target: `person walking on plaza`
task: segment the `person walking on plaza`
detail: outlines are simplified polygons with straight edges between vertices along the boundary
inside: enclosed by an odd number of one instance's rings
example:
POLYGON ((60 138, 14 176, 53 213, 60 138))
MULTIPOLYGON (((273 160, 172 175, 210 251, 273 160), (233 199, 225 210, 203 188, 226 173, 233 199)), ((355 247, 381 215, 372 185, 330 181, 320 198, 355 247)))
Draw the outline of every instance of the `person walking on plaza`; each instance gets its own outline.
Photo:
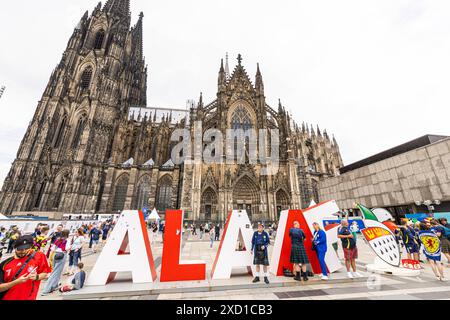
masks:
POLYGON ((432 220, 431 225, 432 225, 431 229, 434 233, 438 235, 441 245, 441 251, 447 259, 449 265, 450 262, 450 242, 446 236, 445 226, 441 225, 437 220, 432 220))
POLYGON ((35 239, 30 235, 19 237, 14 244, 15 255, 0 264, 0 291, 2 296, 1 300, 35 300, 39 291, 41 280, 46 279, 51 270, 49 266, 45 255, 42 252, 31 250, 35 239))
POLYGON ((340 238, 342 242, 343 249, 348 278, 352 279, 356 277, 361 277, 361 274, 358 273, 356 267, 356 260, 358 257, 358 250, 356 245, 356 241, 354 239, 352 234, 349 229, 349 224, 347 219, 343 219, 341 222, 341 226, 338 229, 338 238, 340 238), (350 271, 353 270, 353 272, 350 271))
POLYGON ((220 233, 221 227, 220 229, 220 224, 218 224, 214 227, 215 229, 215 241, 220 241, 220 233))
POLYGON ((156 242, 158 233, 158 225, 157 223, 153 223, 151 227, 151 241, 152 243, 156 242))
POLYGON ((165 225, 165 222, 162 222, 160 226, 160 231, 162 235, 162 244, 164 241, 165 225))
POLYGON ((111 225, 109 223, 105 223, 104 227, 102 229, 102 240, 104 244, 107 241, 110 229, 111 229, 111 225))
POLYGON ((214 228, 210 228, 209 232, 210 242, 210 247, 212 250, 214 242, 215 238, 215 230, 214 228))
POLYGON ((327 266, 325 262, 325 258, 327 250, 327 239, 326 232, 319 227, 321 226, 317 223, 314 223, 313 226, 314 228, 313 245, 317 254, 321 269, 322 273, 322 275, 321 279, 324 280, 328 280, 328 273, 327 266))
POLYGON ((295 275, 294 280, 301 281, 302 277, 304 281, 308 281, 307 270, 307 265, 309 262, 304 245, 304 241, 306 237, 303 231, 300 227, 300 223, 297 221, 294 222, 294 227, 290 229, 289 234, 291 241, 291 248, 290 261, 293 265, 293 272, 295 275))
POLYGON ((55 241, 52 245, 50 259, 53 270, 48 279, 44 288, 42 295, 46 295, 58 289, 60 280, 63 272, 66 261, 68 256, 67 251, 69 248, 68 240, 69 236, 69 230, 62 230, 60 235, 55 241))
POLYGON ((43 251, 46 247, 48 243, 50 240, 48 236, 49 228, 48 226, 44 226, 40 229, 39 234, 40 235, 35 236, 34 241, 33 250, 38 251, 43 251))
POLYGON ((82 245, 84 240, 84 236, 82 235, 80 230, 75 230, 75 234, 69 242, 69 246, 67 251, 69 252, 69 266, 67 272, 63 274, 65 275, 69 275, 70 276, 74 275, 74 270, 78 263, 81 258, 81 253, 82 245))
POLYGON ((204 231, 204 227, 203 224, 200 224, 199 228, 200 234, 200 240, 203 240, 204 231))
POLYGON ((256 267, 256 276, 252 283, 256 283, 260 281, 261 270, 261 266, 263 266, 264 274, 264 282, 269 285, 268 275, 267 270, 269 265, 268 256, 268 246, 270 243, 270 238, 266 231, 264 231, 264 226, 260 223, 258 226, 258 230, 254 232, 252 239, 252 249, 251 251, 254 256, 254 260, 253 262, 256 267))
MULTIPOLYGON (((424 253, 428 261, 429 262, 433 272, 438 280, 442 281, 446 281, 444 274, 444 267, 442 262, 441 261, 441 254, 433 256, 429 255, 425 249, 424 248, 424 253)), ((427 233, 430 231, 434 231, 439 238, 441 235, 439 231, 439 230, 434 229, 430 229, 428 225, 424 223, 421 223, 420 231, 419 234, 427 233)), ((440 249, 442 249, 441 247, 441 243, 439 242, 440 249)))
POLYGON ((406 219, 402 219, 401 222, 400 231, 400 235, 403 243, 407 252, 407 258, 411 260, 419 261, 419 245, 417 242, 414 229, 410 226, 408 225, 410 220, 406 219))
POLYGON ((100 238, 101 234, 102 236, 102 231, 96 226, 98 225, 94 225, 89 233, 90 241, 89 247, 91 248, 93 253, 97 253, 97 248, 99 244, 100 238))
POLYGON ((11 228, 7 237, 8 237, 9 241, 7 251, 8 255, 9 254, 13 252, 15 242, 21 235, 21 234, 17 226, 15 226, 11 228))

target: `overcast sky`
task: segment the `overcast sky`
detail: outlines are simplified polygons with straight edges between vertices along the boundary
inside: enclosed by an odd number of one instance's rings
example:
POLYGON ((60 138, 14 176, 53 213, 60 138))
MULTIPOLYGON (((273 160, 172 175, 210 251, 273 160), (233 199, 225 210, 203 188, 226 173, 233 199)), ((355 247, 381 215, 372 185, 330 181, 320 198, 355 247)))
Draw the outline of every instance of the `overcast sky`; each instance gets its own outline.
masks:
MULTIPOLYGON (((184 108, 188 99, 197 99, 201 90, 207 103, 215 99, 217 90, 217 75, 221 59, 229 52, 231 69, 235 67, 237 54, 243 54, 243 64, 253 80, 259 61, 265 84, 267 103, 276 108, 279 97, 299 124, 304 121, 327 129, 330 134, 334 133, 340 145, 344 163, 348 164, 428 133, 449 135, 450 131, 450 1, 446 0, 282 0, 278 1, 254 0, 132 0, 132 24, 136 22, 140 11, 144 11, 144 50, 149 69, 148 101, 150 106, 184 108)), ((92 11, 97 4, 95 0, 42 0, 38 1, 3 1, 0 13, 0 85, 6 85, 6 90, 0 101, 0 183, 4 180, 15 157, 20 143, 54 67, 59 61, 74 28, 86 10, 92 11)))

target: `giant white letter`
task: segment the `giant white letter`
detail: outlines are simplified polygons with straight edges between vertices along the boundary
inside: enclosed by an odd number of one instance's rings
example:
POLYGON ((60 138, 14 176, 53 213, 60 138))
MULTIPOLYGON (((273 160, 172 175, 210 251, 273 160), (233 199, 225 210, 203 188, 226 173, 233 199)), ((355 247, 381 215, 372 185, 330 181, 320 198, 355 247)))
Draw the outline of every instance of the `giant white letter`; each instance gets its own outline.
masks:
POLYGON ((156 272, 146 226, 144 219, 143 213, 138 211, 124 211, 121 215, 115 226, 88 279, 86 284, 92 286, 102 286, 114 280, 117 272, 132 272, 133 283, 150 283, 156 280, 156 272), (129 248, 128 252, 125 251, 129 248))

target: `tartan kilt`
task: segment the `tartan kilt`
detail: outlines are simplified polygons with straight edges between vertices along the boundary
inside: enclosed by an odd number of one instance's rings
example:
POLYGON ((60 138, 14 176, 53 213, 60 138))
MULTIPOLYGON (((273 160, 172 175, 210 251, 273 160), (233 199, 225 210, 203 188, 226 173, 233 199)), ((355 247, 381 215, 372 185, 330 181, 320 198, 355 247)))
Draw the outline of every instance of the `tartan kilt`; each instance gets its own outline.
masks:
POLYGON ((260 259, 258 256, 256 249, 254 253, 254 257, 253 264, 256 265, 269 266, 268 254, 267 250, 268 249, 264 250, 264 258, 260 259))
POLYGON ((294 264, 309 264, 309 260, 304 246, 302 242, 301 244, 293 244, 291 250, 290 262, 294 264))

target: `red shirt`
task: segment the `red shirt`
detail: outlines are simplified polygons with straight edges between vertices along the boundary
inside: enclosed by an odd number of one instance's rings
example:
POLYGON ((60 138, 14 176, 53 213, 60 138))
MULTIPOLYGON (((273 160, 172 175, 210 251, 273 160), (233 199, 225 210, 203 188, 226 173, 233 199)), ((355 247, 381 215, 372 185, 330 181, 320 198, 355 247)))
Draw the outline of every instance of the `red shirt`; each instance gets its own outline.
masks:
MULTIPOLYGON (((41 281, 33 281, 31 279, 23 283, 15 286, 8 290, 8 291, 2 300, 36 300, 40 284, 41 281)), ((36 272, 38 275, 44 273, 50 273, 51 269, 48 263, 45 255, 41 252, 36 252, 36 254, 16 279, 23 275, 27 275, 37 267, 36 272)), ((19 259, 14 259, 4 266, 4 277, 5 283, 11 282, 13 277, 19 270, 28 257, 29 256, 19 259)))

